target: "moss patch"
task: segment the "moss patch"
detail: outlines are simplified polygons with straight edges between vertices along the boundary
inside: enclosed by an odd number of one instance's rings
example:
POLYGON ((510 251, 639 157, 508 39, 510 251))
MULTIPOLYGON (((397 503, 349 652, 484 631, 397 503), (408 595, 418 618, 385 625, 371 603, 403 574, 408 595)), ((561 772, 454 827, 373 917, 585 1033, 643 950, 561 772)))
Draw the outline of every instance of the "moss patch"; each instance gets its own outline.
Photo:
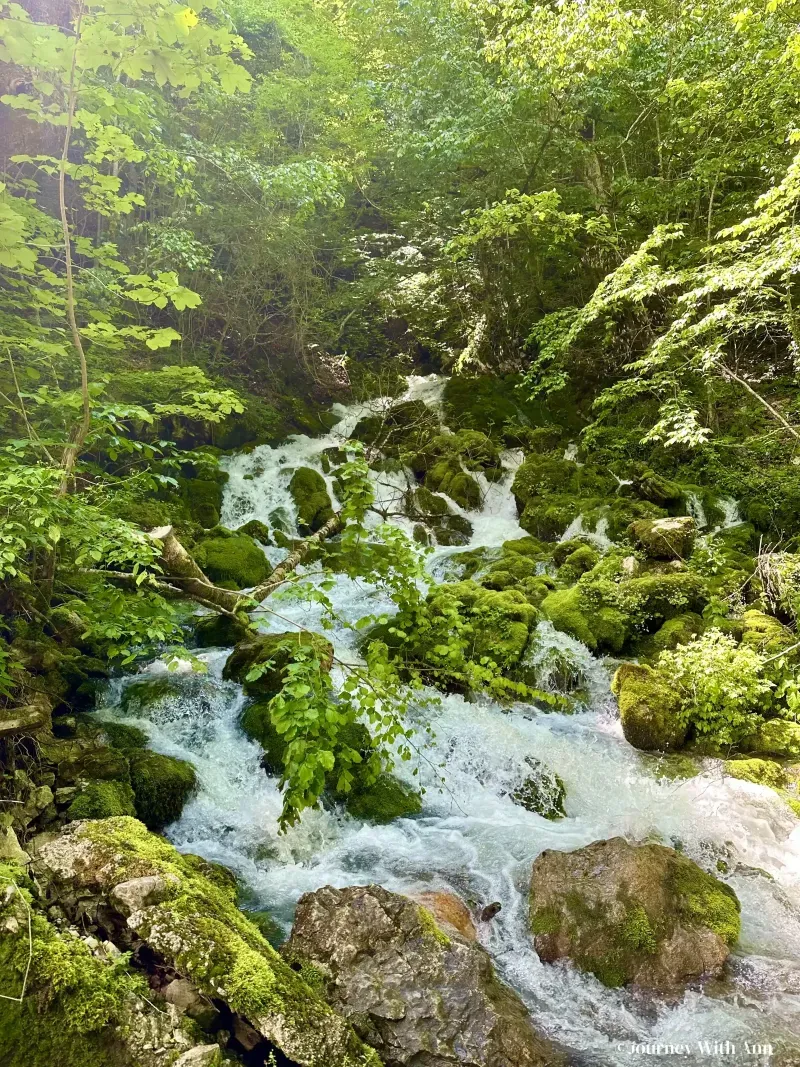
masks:
POLYGON ((193 766, 188 762, 148 750, 141 750, 130 753, 130 771, 135 803, 136 814, 150 829, 158 829, 178 819, 186 802, 196 785, 196 774, 193 766))
POLYGON ((297 526, 301 534, 305 536, 318 530, 333 517, 333 509, 326 482, 321 474, 312 468, 302 467, 295 471, 289 484, 289 490, 297 509, 297 526))

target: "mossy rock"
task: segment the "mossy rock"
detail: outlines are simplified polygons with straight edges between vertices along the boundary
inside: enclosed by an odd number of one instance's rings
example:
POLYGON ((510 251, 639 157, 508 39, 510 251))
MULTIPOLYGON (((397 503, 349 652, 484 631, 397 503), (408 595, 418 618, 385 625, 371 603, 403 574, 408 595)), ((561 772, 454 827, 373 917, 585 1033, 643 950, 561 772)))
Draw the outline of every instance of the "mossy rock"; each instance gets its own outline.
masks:
POLYGON ((187 800, 196 787, 196 771, 189 762, 144 749, 129 753, 131 782, 135 799, 135 814, 149 829, 158 830, 179 818, 187 800))
POLYGON ((557 541, 574 520, 582 513, 582 502, 578 499, 565 495, 549 494, 545 496, 534 496, 527 500, 519 518, 520 526, 537 539, 547 542, 557 541))
POLYGON ((144 710, 165 700, 174 698, 180 691, 178 678, 170 673, 164 672, 139 680, 130 682, 123 688, 120 700, 121 709, 126 712, 131 711, 144 710))
POLYGON ((541 601, 541 613, 551 621, 556 629, 569 634, 586 645, 592 651, 600 649, 613 652, 621 651, 630 634, 630 623, 625 614, 614 607, 606 606, 592 606, 586 602, 579 585, 551 592, 541 601))
POLYGON ((742 643, 767 656, 779 654, 796 642, 796 636, 776 618, 756 609, 752 609, 744 612, 741 618, 742 630, 742 643))
POLYGON ((651 637, 649 646, 654 656, 665 650, 672 650, 681 645, 688 643, 694 638, 703 634, 704 624, 702 617, 694 612, 686 612, 667 620, 651 637))
MULTIPOLYGON (((615 600, 622 610, 638 623, 651 626, 655 623, 660 624, 676 616, 699 612, 707 604, 708 592, 704 580, 693 571, 679 571, 651 572, 627 580, 620 584, 615 600)), ((591 575, 587 575, 585 581, 591 586, 591 575)))
POLYGON ((481 492, 478 483, 473 476, 462 469, 460 462, 456 459, 444 459, 437 462, 425 475, 425 487, 432 491, 444 493, 463 509, 468 511, 479 509, 481 501, 481 492))
POLYGON ((197 646, 201 648, 219 647, 223 648, 230 647, 246 639, 250 631, 248 626, 244 621, 230 616, 210 614, 198 617, 194 626, 194 635, 197 646))
POLYGON ((346 1021, 284 961, 237 905, 237 889, 233 879, 222 880, 212 872, 212 866, 193 856, 183 856, 170 844, 130 817, 104 820, 70 824, 54 843, 42 846, 37 855, 38 876, 52 884, 60 895, 77 894, 81 900, 110 901, 113 909, 122 909, 132 937, 145 946, 149 955, 190 980, 204 996, 223 1000, 229 1010, 244 1019, 290 1063, 325 1063, 327 1067, 376 1067, 379 1061, 373 1051, 364 1046, 346 1021), (132 907, 112 890, 124 882, 143 897, 142 906, 132 907))
POLYGON ((747 759, 737 759, 725 761, 724 768, 727 774, 737 779, 777 789, 785 787, 787 783, 787 775, 782 766, 773 760, 766 760, 758 758, 751 758, 747 759))
POLYGON ((572 852, 545 851, 534 862, 531 877, 531 928, 537 953, 545 963, 568 958, 608 986, 631 985, 660 992, 680 991, 689 982, 708 975, 719 975, 740 930, 740 905, 733 890, 672 849, 656 844, 632 845, 620 837, 598 842, 572 852))
POLYGON ((472 524, 463 516, 454 514, 443 518, 431 528, 437 545, 444 546, 461 546, 469 544, 473 531, 472 524))
POLYGON ((321 671, 330 671, 333 660, 333 646, 320 635, 303 631, 291 633, 266 634, 250 637, 235 646, 223 669, 223 678, 241 683, 249 696, 260 698, 270 698, 282 689, 286 668, 293 660, 297 650, 306 650, 311 646, 319 658, 321 671), (246 675, 255 667, 268 665, 257 679, 248 681, 246 675))
POLYGON ((497 447, 484 433, 474 430, 461 430, 453 434, 438 434, 425 444, 411 460, 410 465, 418 476, 430 470, 440 460, 453 460, 468 470, 475 471, 483 471, 489 476, 499 472, 502 478, 500 453, 497 447))
POLYGON ((513 801, 530 812, 538 814, 552 822, 567 816, 564 804, 566 796, 566 787, 561 777, 551 770, 541 761, 534 757, 528 755, 524 761, 533 772, 521 780, 509 794, 513 801))
POLYGON ((429 441, 432 435, 438 434, 439 426, 437 417, 423 401, 415 400, 392 405, 384 414, 368 416, 360 420, 351 434, 351 438, 372 446, 380 447, 385 454, 397 456, 401 450, 408 451, 415 450, 429 441))
POLYGON ((800 723, 791 722, 779 719, 774 719, 763 723, 755 731, 744 738, 739 744, 740 751, 757 756, 774 756, 780 758, 794 760, 800 759, 800 723))
POLYGON ((630 535, 642 548, 649 558, 659 560, 687 560, 691 554, 697 533, 696 523, 690 515, 652 520, 642 519, 632 522, 629 528, 630 535))
POLYGON ((69 806, 66 813, 68 820, 99 819, 116 816, 132 816, 136 814, 133 790, 127 782, 110 780, 88 782, 69 806))
POLYGON ((299 532, 304 536, 316 532, 332 518, 334 513, 326 482, 320 472, 308 467, 300 467, 294 473, 289 484, 289 490, 297 509, 297 524, 299 532))
POLYGON ((682 504, 684 499, 684 491, 681 485, 662 476, 651 470, 647 469, 633 478, 632 490, 643 499, 660 506, 669 508, 682 504))
POLYGON ((680 713, 680 700, 675 690, 659 673, 648 666, 632 664, 623 664, 617 669, 612 682, 612 691, 617 698, 623 730, 626 740, 635 747, 647 751, 674 751, 684 744, 687 734, 687 726, 680 713))
POLYGON ((223 497, 223 487, 228 478, 227 474, 220 471, 218 477, 214 479, 192 478, 180 478, 179 482, 182 497, 192 519, 205 529, 211 529, 219 524, 223 497))
POLYGON ((236 532, 249 536, 263 545, 271 545, 271 541, 269 528, 267 524, 257 519, 252 519, 242 525, 236 532))
POLYGON ((37 739, 38 754, 43 764, 53 769, 58 787, 74 785, 82 781, 108 781, 129 782, 129 767, 127 758, 123 753, 105 743, 102 729, 98 728, 90 735, 62 739, 41 734, 37 739))
POLYGON ((575 463, 555 456, 534 455, 527 458, 517 469, 512 485, 512 490, 519 512, 523 511, 528 502, 533 498, 562 493, 567 489, 575 489, 573 482, 578 469, 575 463))
POLYGON ((451 508, 443 497, 422 486, 406 493, 405 500, 405 512, 408 517, 414 519, 422 519, 429 522, 451 514, 451 508))
POLYGON ((240 589, 249 589, 264 581, 271 574, 272 568, 263 551, 252 537, 242 533, 235 533, 218 526, 210 535, 203 538, 194 552, 194 557, 201 568, 212 581, 227 588, 240 589))
POLYGON ((560 581, 571 584, 577 581, 581 575, 593 569, 599 561, 599 552, 588 544, 583 544, 572 551, 564 560, 559 569, 558 576, 560 581))
POLYGON ((380 824, 387 823, 397 818, 409 817, 421 813, 422 801, 419 793, 392 774, 383 773, 371 784, 355 790, 346 796, 346 809, 353 817, 380 824))
POLYGON ((148 736, 141 728, 125 723, 108 721, 102 723, 102 733, 107 740, 109 745, 118 750, 125 753, 135 750, 147 748, 148 736))

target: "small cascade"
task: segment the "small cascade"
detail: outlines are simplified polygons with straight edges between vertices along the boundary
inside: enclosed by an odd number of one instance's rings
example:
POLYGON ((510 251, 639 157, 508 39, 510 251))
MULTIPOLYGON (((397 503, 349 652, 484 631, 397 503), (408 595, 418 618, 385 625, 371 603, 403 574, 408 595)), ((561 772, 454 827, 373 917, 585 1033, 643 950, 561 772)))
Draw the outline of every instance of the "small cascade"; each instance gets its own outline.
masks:
POLYGON ((743 520, 740 513, 738 503, 733 497, 720 497, 715 501, 716 505, 723 513, 723 521, 713 529, 712 533, 717 533, 734 527, 742 524, 743 520))
POLYGON ((564 451, 563 458, 566 461, 577 463, 578 451, 578 446, 576 442, 569 442, 564 451))
POLYGON ((585 528, 585 518, 583 514, 579 514, 568 526, 559 539, 561 542, 580 537, 590 542, 601 552, 607 551, 613 543, 608 536, 608 520, 604 516, 599 519, 593 531, 585 528))
POLYGON ((698 494, 694 492, 688 492, 686 495, 686 505, 687 513, 694 519, 698 529, 703 529, 708 525, 708 521, 702 501, 698 494))
POLYGON ((555 629, 551 622, 543 619, 537 626, 525 655, 524 665, 533 671, 537 687, 553 693, 568 694, 580 689, 586 693, 588 704, 597 711, 605 708, 612 716, 615 707, 609 685, 610 679, 609 672, 602 660, 594 656, 586 645, 569 635, 555 629))

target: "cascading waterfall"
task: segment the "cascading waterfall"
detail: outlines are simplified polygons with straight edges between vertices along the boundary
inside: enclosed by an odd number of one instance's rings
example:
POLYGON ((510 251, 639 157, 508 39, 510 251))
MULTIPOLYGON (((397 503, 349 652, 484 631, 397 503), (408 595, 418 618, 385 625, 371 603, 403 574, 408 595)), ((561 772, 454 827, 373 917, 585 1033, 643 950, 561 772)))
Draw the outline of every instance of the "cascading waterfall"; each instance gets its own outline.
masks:
MULTIPOLYGON (((381 826, 363 823, 334 807, 306 812, 299 824, 281 836, 276 825, 282 803, 276 781, 260 767, 261 751, 238 727, 244 699, 240 686, 220 679, 228 649, 203 650, 206 675, 179 668, 167 695, 143 709, 124 699, 124 689, 143 675, 113 682, 99 714, 140 724, 154 749, 192 761, 197 770, 199 790, 167 834, 178 847, 230 866, 246 888, 248 906, 267 909, 287 932, 298 896, 321 886, 378 883, 399 892, 448 887, 476 906, 499 900, 503 910, 478 932, 503 976, 523 996, 537 1025, 569 1050, 570 1063, 607 1067, 632 1063, 630 1043, 782 1041, 795 1051, 786 1060, 749 1057, 746 1063, 797 1064, 800 1044, 800 825, 771 790, 723 776, 720 762, 709 760, 697 776, 683 779, 670 761, 639 752, 625 742, 609 696, 606 666, 578 642, 541 623, 528 654, 535 663, 567 658, 587 696, 587 710, 573 714, 544 712, 529 704, 504 708, 485 697, 469 703, 459 695, 440 695, 419 714, 430 720, 435 738, 421 750, 416 766, 426 791, 422 815, 381 826), (541 964, 527 929, 527 885, 532 859, 544 849, 570 850, 615 835, 670 844, 727 878, 742 902, 742 935, 725 982, 666 1001, 610 988, 569 966, 541 964), (520 773, 531 773, 524 756, 533 755, 564 779, 567 817, 553 823, 516 805, 508 795, 520 773)), ((302 464, 322 471, 322 451, 340 444, 371 405, 335 409, 341 420, 327 436, 314 439, 300 436, 277 448, 262 446, 230 460, 222 522, 235 527, 252 518, 274 523, 278 508, 290 524, 295 510, 287 488, 292 468, 302 464)), ((484 503, 479 513, 464 512, 474 526, 471 547, 494 547, 521 535, 510 487, 517 455, 507 455, 505 480, 483 485, 484 503)), ((342 618, 353 621, 370 611, 393 609, 385 596, 366 581, 339 576, 329 594, 342 618)), ((286 599, 260 625, 277 632, 296 624, 318 629, 320 607, 286 599)), ((433 378, 411 379, 407 396, 437 405, 443 381, 433 378)), ((344 627, 327 633, 343 661, 359 659, 352 632, 344 627)), ((457 549, 436 549, 428 559, 431 573, 443 573, 457 549)), ((378 490, 385 502, 404 485, 378 474, 378 490)), ((730 1057, 699 1054, 683 1063, 726 1063, 730 1057)), ((167 672, 163 662, 148 665, 145 676, 167 672)))

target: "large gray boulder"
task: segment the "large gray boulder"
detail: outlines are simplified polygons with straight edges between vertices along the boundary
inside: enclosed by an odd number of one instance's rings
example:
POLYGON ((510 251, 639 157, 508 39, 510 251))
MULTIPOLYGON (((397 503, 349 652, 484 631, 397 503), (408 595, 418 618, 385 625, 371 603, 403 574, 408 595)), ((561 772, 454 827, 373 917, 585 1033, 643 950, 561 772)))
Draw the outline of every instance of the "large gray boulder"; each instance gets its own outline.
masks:
POLYGON ((633 845, 620 837, 596 842, 572 852, 545 851, 534 861, 531 878, 531 927, 537 953, 545 963, 569 959, 610 986, 632 985, 663 992, 681 989, 689 980, 720 973, 739 932, 739 903, 733 890, 672 849, 657 844, 633 845))
POLYGON ((461 935, 451 923, 443 930, 428 909, 405 897, 373 885, 338 889, 327 887, 301 897, 286 957, 312 964, 325 975, 330 1005, 350 1020, 360 1036, 377 1050, 385 1067, 534 1067, 561 1064, 564 1059, 534 1031, 526 1008, 516 994, 497 979, 489 955, 475 941, 461 935))

